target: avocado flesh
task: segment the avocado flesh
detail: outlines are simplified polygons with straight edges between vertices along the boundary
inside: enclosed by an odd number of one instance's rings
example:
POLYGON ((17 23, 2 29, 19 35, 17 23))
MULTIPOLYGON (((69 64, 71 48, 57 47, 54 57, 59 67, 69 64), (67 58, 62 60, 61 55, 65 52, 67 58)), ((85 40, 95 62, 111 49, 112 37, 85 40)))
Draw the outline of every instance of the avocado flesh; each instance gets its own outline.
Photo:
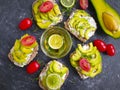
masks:
POLYGON ((88 48, 86 47, 90 48, 85 50, 81 44, 78 44, 78 48, 81 52, 82 53, 86 54, 87 53, 92 52, 93 46, 93 45, 94 44, 90 43, 85 47, 88 48))
POLYGON ((116 11, 104 0, 91 0, 92 3, 96 11, 98 20, 101 26, 105 33, 109 35, 114 38, 120 38, 120 16, 117 11, 116 11), (104 13, 107 13, 111 15, 112 17, 112 21, 111 18, 104 21, 103 18, 104 13), (117 30, 116 30, 112 30, 112 27, 110 26, 111 28, 111 30, 110 30, 107 28, 108 26, 105 26, 105 21, 108 22, 109 25, 113 25, 115 26, 113 26, 114 28, 115 29, 116 29, 116 26, 117 28, 117 30), (114 25, 119 25, 117 26, 114 25))
POLYGON ((95 22, 93 18, 86 12, 82 10, 77 10, 73 12, 69 18, 67 24, 68 22, 68 27, 71 32, 76 36, 79 38, 82 38, 86 40, 86 41, 91 37, 93 36, 95 31, 97 27, 95 22), (91 30, 88 30, 90 27, 93 32, 93 34, 91 35, 89 35, 90 32, 89 31, 91 30), (87 33, 88 35, 86 35, 87 33), (93 27, 95 28, 92 28, 93 27))
POLYGON ((14 60, 16 60, 14 61, 20 64, 22 64, 26 63, 29 58, 28 59, 29 56, 32 52, 35 46, 36 47, 38 45, 37 42, 34 43, 30 46, 24 46, 21 44, 21 40, 25 37, 29 35, 27 34, 26 34, 22 36, 20 40, 16 40, 14 46, 13 45, 13 50, 11 52, 12 55, 14 60))
POLYGON ((21 59, 17 57, 15 53, 13 52, 12 54, 13 58, 17 63, 22 64, 26 62, 26 60, 25 59, 21 59))
POLYGON ((60 10, 57 4, 55 2, 54 5, 53 9, 48 12, 45 13, 41 12, 40 12, 39 8, 42 3, 46 1, 47 0, 40 0, 35 2, 34 2, 32 6, 33 14, 33 16, 37 24, 41 29, 45 29, 51 26, 51 25, 55 25, 59 22, 62 20, 60 19, 62 19, 60 10))
POLYGON ((102 69, 101 71, 102 67, 101 62, 102 64, 101 58, 102 60, 100 53, 95 46, 94 47, 92 43, 89 43, 89 49, 86 49, 86 50, 81 47, 85 47, 80 44, 78 44, 78 46, 76 50, 76 51, 73 52, 70 56, 70 61, 71 65, 75 68, 79 68, 80 70, 79 69, 80 73, 81 73, 86 76, 93 78, 94 77, 102 71, 102 69), (83 58, 87 59, 90 64, 91 68, 90 71, 86 72, 88 71, 86 71, 81 68, 80 68, 79 64, 79 60, 82 59, 83 58))

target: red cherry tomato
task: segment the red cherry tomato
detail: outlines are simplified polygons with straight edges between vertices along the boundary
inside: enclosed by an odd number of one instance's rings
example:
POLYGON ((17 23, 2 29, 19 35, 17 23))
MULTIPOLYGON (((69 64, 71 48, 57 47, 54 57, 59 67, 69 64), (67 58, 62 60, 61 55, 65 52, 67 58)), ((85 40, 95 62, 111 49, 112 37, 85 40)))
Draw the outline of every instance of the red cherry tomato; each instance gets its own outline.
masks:
POLYGON ((90 64, 87 60, 83 58, 83 60, 82 58, 79 62, 79 66, 84 70, 88 72, 88 70, 89 72, 91 67, 90 64))
POLYGON ((106 50, 106 43, 103 41, 99 39, 95 39, 97 40, 94 40, 93 45, 94 43, 94 47, 95 45, 100 52, 105 52, 106 50))
POLYGON ((52 2, 51 1, 47 1, 43 3, 39 8, 40 12, 46 13, 47 12, 51 10, 54 6, 52 2))
POLYGON ((115 48, 112 44, 108 44, 107 46, 106 53, 110 56, 114 56, 115 54, 115 48))
POLYGON ((25 37, 21 40, 22 45, 25 46, 29 46, 33 44, 36 40, 37 39, 33 36, 30 35, 25 37))
POLYGON ((18 29, 25 30, 31 27, 32 25, 32 20, 29 18, 24 18, 19 24, 18 26, 20 28, 18 29))
POLYGON ((37 72, 40 67, 40 65, 37 61, 33 61, 27 66, 26 70, 28 74, 32 74, 36 72, 37 72))
POLYGON ((86 10, 88 7, 88 0, 81 0, 79 1, 80 7, 84 10, 86 10))

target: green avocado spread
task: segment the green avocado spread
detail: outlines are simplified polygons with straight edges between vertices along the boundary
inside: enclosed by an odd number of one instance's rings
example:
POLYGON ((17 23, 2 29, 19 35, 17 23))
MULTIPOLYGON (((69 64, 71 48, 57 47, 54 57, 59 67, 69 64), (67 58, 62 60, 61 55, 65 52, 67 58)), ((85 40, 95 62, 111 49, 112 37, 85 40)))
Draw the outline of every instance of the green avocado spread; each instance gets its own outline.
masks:
POLYGON ((93 43, 90 43, 82 46, 81 44, 78 44, 78 46, 74 52, 70 55, 70 62, 73 67, 80 70, 79 71, 79 72, 84 75, 88 77, 92 77, 93 78, 94 77, 102 71, 102 65, 101 56, 99 52, 95 46, 93 46, 93 43), (90 64, 90 68, 91 66, 90 71, 86 71, 82 69, 79 65, 79 61, 83 58, 85 58, 90 64))
POLYGON ((31 45, 29 46, 25 46, 21 44, 21 39, 27 36, 30 36, 28 34, 24 34, 26 35, 22 36, 20 40, 16 40, 14 45, 11 51, 12 56, 15 62, 22 65, 26 64, 28 60, 29 60, 31 55, 32 55, 33 52, 35 47, 38 45, 36 41, 31 45))
POLYGON ((33 13, 34 18, 37 24, 40 28, 45 29, 53 25, 55 25, 61 21, 63 17, 62 16, 61 12, 58 5, 56 4, 58 3, 53 2, 54 6, 53 9, 52 9, 48 12, 45 13, 41 12, 40 12, 39 8, 42 4, 44 2, 48 0, 38 0, 34 2, 32 7, 33 13))

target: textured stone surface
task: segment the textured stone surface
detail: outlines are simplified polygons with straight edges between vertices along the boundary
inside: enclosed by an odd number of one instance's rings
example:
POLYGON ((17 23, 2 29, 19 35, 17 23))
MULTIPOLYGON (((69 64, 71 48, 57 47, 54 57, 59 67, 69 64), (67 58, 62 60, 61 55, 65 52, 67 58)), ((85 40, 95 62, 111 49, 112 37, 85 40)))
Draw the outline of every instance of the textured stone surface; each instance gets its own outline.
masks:
MULTIPOLYGON (((38 72, 32 75, 28 75, 25 70, 27 68, 21 68, 17 67, 10 62, 7 56, 8 53, 10 49, 13 45, 16 38, 20 38, 23 34, 28 33, 37 37, 38 43, 40 37, 43 32, 44 31, 40 30, 34 31, 36 27, 35 23, 31 28, 26 31, 20 31, 17 26, 20 20, 21 20, 26 17, 32 17, 31 8, 31 6, 34 0, 0 0, 0 90, 41 90, 38 85, 38 81, 36 80, 35 80, 38 76, 41 70, 39 70, 38 72)), ((81 80, 78 75, 74 68, 72 68, 69 62, 69 56, 71 52, 73 52, 76 47, 77 44, 82 42, 77 40, 74 36, 71 35, 74 43, 70 52, 67 56, 59 60, 59 61, 64 63, 69 68, 70 72, 70 74, 61 89, 62 90, 119 90, 120 86, 120 46, 119 48, 120 43, 120 39, 115 40, 104 33, 99 25, 99 23, 98 25, 98 29, 94 37, 91 38, 88 42, 92 41, 97 38, 102 39, 107 43, 112 43, 114 44, 117 51, 115 56, 114 57, 110 57, 105 54, 101 54, 103 58, 103 70, 101 74, 97 76, 93 79, 81 80)), ((120 1, 118 0, 107 0, 108 4, 109 2, 120 14, 120 1)), ((36 58, 41 60, 45 63, 46 63, 52 59, 46 56, 45 56, 41 50, 40 48, 39 53, 36 58)), ((97 20, 95 11, 91 4, 92 3, 89 3, 89 7, 87 11, 88 12, 94 17, 97 22, 98 24, 98 21, 97 20)), ((78 2, 75 7, 75 8, 79 8, 78 2)), ((56 1, 59 3, 59 0, 56 1)), ((42 69, 43 66, 41 66, 41 69, 42 69)), ((62 22, 61 27, 63 24, 62 22)), ((66 16, 65 19, 67 18, 66 16)))

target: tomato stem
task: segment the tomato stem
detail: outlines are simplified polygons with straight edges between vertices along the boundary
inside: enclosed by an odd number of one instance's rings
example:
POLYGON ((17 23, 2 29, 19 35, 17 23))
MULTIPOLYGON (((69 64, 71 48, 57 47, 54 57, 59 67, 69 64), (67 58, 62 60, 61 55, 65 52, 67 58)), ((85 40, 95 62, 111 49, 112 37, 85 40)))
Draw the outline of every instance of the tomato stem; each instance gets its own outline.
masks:
POLYGON ((37 59, 36 61, 41 65, 41 66, 45 64, 42 60, 37 59))

